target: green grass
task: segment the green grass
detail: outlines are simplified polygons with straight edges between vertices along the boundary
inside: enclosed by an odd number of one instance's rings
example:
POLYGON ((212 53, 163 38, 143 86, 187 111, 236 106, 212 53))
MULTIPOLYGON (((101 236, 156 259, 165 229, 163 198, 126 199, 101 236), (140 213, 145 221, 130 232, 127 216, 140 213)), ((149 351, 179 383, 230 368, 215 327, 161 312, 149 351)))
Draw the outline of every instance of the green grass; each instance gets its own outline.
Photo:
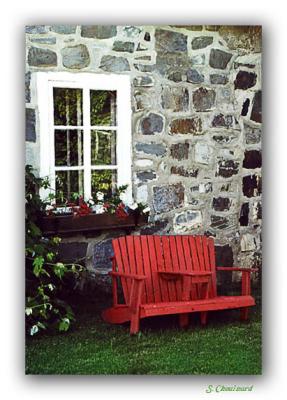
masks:
POLYGON ((103 322, 100 317, 100 310, 95 304, 91 304, 88 309, 82 306, 78 308, 77 320, 71 331, 64 334, 45 335, 40 337, 28 338, 26 342, 26 374, 147 374, 151 375, 170 374, 179 374, 206 375, 210 374, 237 375, 241 374, 248 375, 261 374, 261 324, 260 309, 252 309, 249 323, 239 322, 239 311, 234 310, 214 313, 210 313, 209 323, 206 328, 201 328, 196 315, 192 316, 190 327, 186 330, 179 330, 178 325, 178 320, 176 316, 159 317, 143 320, 141 324, 141 333, 134 337, 129 336, 129 325, 110 325, 103 322))

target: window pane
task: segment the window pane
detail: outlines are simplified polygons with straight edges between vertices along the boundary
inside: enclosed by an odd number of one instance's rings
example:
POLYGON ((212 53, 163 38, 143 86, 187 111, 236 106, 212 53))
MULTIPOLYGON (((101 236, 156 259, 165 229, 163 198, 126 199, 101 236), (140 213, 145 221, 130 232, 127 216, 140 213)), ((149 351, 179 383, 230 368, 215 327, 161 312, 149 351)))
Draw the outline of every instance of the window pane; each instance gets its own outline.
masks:
POLYGON ((69 125, 78 126, 83 125, 82 114, 82 89, 62 88, 53 88, 54 108, 54 125, 69 125))
POLYGON ((91 133, 91 165, 116 165, 116 131, 100 131, 92 130, 91 133))
POLYGON ((55 166, 79 166, 83 165, 83 130, 55 130, 55 166))
POLYGON ((91 119, 91 125, 95 125, 102 126, 106 125, 109 126, 116 126, 116 91, 90 90, 90 103, 91 111, 90 109, 91 115, 90 113, 91 119))
POLYGON ((73 199, 72 195, 75 194, 83 195, 83 171, 56 171, 56 201, 57 205, 65 204, 68 201, 72 201, 73 199))
POLYGON ((116 186, 117 174, 117 172, 113 170, 99 170, 95 171, 94 169, 91 174, 91 181, 92 185, 91 187, 92 193, 92 197, 95 197, 97 192, 102 192, 107 195, 111 195, 113 191, 116 186))

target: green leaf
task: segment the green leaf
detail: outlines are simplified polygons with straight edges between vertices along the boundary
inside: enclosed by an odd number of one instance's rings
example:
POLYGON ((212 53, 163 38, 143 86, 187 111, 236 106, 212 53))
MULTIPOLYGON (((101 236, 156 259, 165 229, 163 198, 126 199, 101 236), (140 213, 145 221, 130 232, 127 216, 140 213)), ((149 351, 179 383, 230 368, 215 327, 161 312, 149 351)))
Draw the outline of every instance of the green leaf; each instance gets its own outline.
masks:
POLYGON ((59 324, 59 331, 66 331, 68 330, 70 326, 70 322, 69 318, 62 318, 59 324))
POLYGON ((48 261, 52 261, 54 257, 54 253, 50 252, 49 251, 46 255, 46 257, 48 261))
POLYGON ((62 263, 59 262, 54 265, 54 271, 55 275, 59 277, 61 279, 64 275, 66 271, 66 266, 62 263))
POLYGON ((45 259, 41 256, 39 256, 35 258, 33 262, 33 268, 34 266, 33 271, 34 275, 38 277, 40 274, 43 266, 44 260, 45 259))

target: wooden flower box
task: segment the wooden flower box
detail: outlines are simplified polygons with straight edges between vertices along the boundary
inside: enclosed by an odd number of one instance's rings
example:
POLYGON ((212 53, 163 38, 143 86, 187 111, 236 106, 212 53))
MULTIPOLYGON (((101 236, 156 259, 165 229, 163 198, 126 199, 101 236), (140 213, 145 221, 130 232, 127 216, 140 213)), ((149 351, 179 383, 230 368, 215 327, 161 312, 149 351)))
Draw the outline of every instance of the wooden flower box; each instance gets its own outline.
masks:
POLYGON ((136 213, 130 215, 125 218, 120 218, 113 214, 104 213, 102 214, 93 214, 83 215, 85 216, 61 215, 44 216, 40 218, 39 224, 44 235, 53 235, 79 233, 116 229, 125 229, 129 230, 141 225, 144 225, 148 220, 148 214, 144 215, 139 215, 136 213))

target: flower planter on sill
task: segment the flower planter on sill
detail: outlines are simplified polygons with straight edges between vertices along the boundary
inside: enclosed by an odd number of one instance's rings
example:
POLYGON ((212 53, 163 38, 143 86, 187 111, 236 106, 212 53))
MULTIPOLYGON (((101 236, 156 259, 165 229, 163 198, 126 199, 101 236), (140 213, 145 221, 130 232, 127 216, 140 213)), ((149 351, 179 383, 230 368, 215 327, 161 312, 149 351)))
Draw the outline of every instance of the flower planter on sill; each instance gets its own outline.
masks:
POLYGON ((85 216, 61 215, 41 216, 39 223, 44 235, 52 235, 89 232, 94 231, 116 229, 131 229, 145 224, 148 220, 148 214, 144 215, 139 215, 135 214, 129 215, 125 218, 120 218, 113 214, 104 213, 102 214, 93 214, 83 215, 85 216))

